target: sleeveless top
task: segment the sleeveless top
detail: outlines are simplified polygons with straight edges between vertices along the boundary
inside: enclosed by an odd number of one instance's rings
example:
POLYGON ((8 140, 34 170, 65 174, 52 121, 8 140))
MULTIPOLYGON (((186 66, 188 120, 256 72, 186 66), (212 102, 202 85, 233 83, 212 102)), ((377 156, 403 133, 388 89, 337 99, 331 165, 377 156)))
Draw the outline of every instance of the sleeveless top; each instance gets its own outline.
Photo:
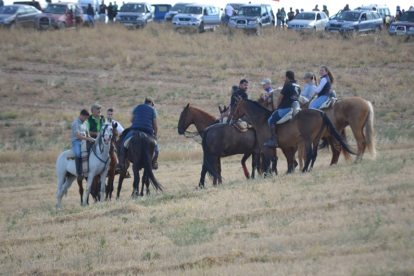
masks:
POLYGON ((328 74, 326 74, 326 75, 322 77, 325 78, 327 82, 320 92, 318 93, 318 97, 325 95, 329 96, 330 94, 330 93, 332 86, 330 78, 328 74))
POLYGON ((135 109, 133 122, 131 126, 131 129, 136 129, 152 135, 153 133, 153 120, 154 108, 148 104, 140 104, 142 105, 138 105, 135 109))
MULTIPOLYGON (((87 119, 89 127, 89 132, 95 132, 99 133, 101 129, 101 121, 103 117, 106 123, 106 119, 101 115, 100 116, 99 122, 97 122, 93 115, 90 115, 87 119)), ((91 137, 96 138, 97 138, 97 136, 91 135, 91 137)))

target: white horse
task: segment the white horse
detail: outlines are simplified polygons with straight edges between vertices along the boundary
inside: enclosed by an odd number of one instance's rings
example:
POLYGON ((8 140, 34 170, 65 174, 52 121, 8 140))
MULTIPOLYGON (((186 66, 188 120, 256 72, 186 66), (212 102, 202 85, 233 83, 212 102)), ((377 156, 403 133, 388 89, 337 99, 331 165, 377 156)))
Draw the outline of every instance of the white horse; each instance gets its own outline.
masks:
MULTIPOLYGON (((94 177, 100 174, 101 186, 101 194, 100 201, 103 202, 105 189, 105 179, 107 175, 110 162, 110 157, 109 153, 110 149, 110 144, 113 133, 113 128, 112 123, 104 123, 98 136, 92 146, 89 157, 89 168, 86 192, 82 205, 86 205, 89 195, 94 177)), ((62 198, 67 192, 73 181, 77 178, 75 162, 73 159, 68 160, 67 156, 73 149, 62 152, 59 156, 56 163, 56 168, 58 181, 57 194, 57 207, 59 210, 62 198)))

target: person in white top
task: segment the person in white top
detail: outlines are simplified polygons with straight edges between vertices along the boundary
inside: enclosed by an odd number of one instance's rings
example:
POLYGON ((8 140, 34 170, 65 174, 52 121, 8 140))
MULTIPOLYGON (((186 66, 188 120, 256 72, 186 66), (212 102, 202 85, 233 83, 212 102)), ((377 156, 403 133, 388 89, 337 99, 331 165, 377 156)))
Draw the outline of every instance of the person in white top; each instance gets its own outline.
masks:
POLYGON ((114 119, 114 113, 113 109, 108 109, 107 112, 107 118, 113 119, 112 120, 112 121, 117 123, 118 127, 117 125, 117 130, 120 136, 124 130, 124 129, 121 125, 120 123, 115 120, 114 119))
POLYGON ((228 3, 226 7, 225 8, 225 13, 224 24, 227 26, 228 23, 230 18, 233 14, 234 10, 234 8, 228 3))
POLYGON ((314 94, 318 84, 317 83, 316 76, 313 74, 309 72, 307 73, 306 73, 302 79, 304 79, 306 84, 305 85, 302 91, 302 96, 306 98, 308 100, 310 100, 314 94))

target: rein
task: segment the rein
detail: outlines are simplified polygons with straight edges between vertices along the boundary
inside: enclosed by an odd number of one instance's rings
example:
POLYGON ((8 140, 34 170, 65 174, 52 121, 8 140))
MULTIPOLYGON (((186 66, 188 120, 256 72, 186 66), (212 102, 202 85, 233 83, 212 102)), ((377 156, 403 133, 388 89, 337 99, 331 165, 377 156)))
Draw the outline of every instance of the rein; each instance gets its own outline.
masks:
MULTIPOLYGON (((103 150, 102 141, 103 137, 100 132, 99 137, 100 139, 93 145, 91 150, 100 161, 105 164, 105 168, 106 167, 108 160, 109 162, 110 157, 109 155, 106 161, 105 161, 101 159, 98 155, 96 151, 96 147, 98 146, 100 152, 102 155, 104 148, 103 150)), ((105 126, 105 128, 100 131, 103 133, 105 133, 107 128, 108 128, 109 124, 105 126)), ((111 139, 112 141, 112 136, 111 139)))
MULTIPOLYGON (((184 132, 184 137, 187 138, 191 138, 198 143, 200 144, 202 143, 198 141, 194 138, 201 135, 198 133, 200 132, 190 132, 186 130, 184 132)), ((188 112, 189 109, 185 109, 187 110, 183 111, 183 116, 184 114, 183 121, 183 126, 181 126, 183 128, 184 128, 184 124, 186 121, 187 116, 188 112)), ((180 127, 180 126, 179 125, 178 129, 180 127)), ((202 133, 204 131, 203 129, 202 133)))

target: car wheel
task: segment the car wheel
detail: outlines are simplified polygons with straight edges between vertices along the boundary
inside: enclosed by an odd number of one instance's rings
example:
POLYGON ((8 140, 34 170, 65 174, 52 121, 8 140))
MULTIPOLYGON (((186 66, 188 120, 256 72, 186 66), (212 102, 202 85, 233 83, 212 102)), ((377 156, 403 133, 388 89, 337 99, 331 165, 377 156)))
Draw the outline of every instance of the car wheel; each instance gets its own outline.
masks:
POLYGON ((213 26, 210 30, 212 31, 210 32, 215 32, 217 26, 213 26))
POLYGON ((351 37, 355 39, 358 35, 358 30, 359 29, 355 28, 352 30, 351 37))
POLYGON ((204 24, 205 23, 201 22, 199 28, 199 32, 201 33, 205 31, 204 28, 204 24))
POLYGON ((62 22, 59 27, 60 30, 66 29, 66 25, 65 22, 62 22))

